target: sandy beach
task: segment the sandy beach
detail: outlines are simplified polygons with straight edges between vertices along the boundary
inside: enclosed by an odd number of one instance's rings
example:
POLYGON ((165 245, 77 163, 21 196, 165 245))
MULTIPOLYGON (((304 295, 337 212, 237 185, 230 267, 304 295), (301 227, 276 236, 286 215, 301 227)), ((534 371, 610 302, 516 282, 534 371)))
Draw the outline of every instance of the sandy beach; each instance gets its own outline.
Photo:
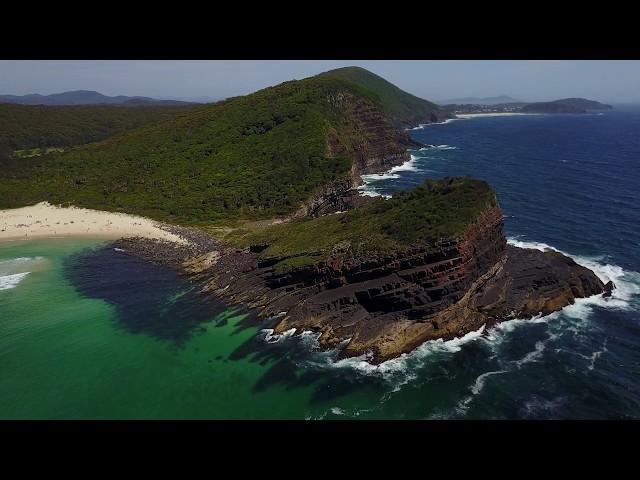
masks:
POLYGON ((57 207, 45 202, 34 205, 16 209, 0 210, 0 241, 9 240, 79 236, 113 239, 137 236, 165 240, 185 244, 186 240, 175 234, 161 228, 162 224, 148 218, 120 213, 109 212, 73 207, 57 207))

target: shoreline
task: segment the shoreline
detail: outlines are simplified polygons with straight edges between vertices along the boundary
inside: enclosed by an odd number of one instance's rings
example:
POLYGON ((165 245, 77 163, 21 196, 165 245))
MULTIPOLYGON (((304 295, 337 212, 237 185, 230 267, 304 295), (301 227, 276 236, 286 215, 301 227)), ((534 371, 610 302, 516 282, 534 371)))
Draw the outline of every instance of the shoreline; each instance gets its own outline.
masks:
POLYGON ((461 119, 472 118, 486 117, 509 116, 525 116, 546 115, 543 113, 532 113, 510 112, 491 112, 487 113, 476 113, 460 114, 456 114, 457 117, 461 119))
POLYGON ((127 237, 141 237, 166 241, 187 246, 190 242, 179 234, 170 226, 145 217, 116 212, 109 212, 76 207, 60 207, 52 205, 47 202, 41 202, 34 205, 12 209, 0 210, 0 241, 9 241, 50 238, 84 237, 88 238, 111 239, 115 240, 127 237))

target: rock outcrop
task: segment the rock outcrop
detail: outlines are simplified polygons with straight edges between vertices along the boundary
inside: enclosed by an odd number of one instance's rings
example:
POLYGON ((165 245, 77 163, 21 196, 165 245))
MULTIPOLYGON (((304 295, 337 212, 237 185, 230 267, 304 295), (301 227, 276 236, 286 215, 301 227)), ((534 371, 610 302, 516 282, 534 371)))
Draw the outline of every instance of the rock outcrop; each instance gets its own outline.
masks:
MULTIPOLYGON (((495 206, 483 212, 460 238, 444 240, 434 245, 415 245, 387 255, 365 255, 350 248, 334 250, 328 259, 281 273, 275 266, 283 257, 259 258, 264 245, 257 245, 246 251, 226 249, 212 261, 210 257, 203 257, 203 268, 194 268, 193 260, 189 265, 194 277, 204 284, 203 291, 235 304, 244 304, 255 310, 261 318, 280 316, 274 330, 281 333, 292 328, 320 332, 319 344, 327 349, 342 345, 341 357, 356 356, 369 353, 372 362, 381 362, 409 351, 427 340, 440 338, 449 339, 509 318, 525 318, 558 310, 580 298, 602 293, 605 287, 594 273, 560 253, 517 248, 506 244, 502 229, 502 212, 495 206)), ((317 251, 305 255, 320 255, 317 251)))

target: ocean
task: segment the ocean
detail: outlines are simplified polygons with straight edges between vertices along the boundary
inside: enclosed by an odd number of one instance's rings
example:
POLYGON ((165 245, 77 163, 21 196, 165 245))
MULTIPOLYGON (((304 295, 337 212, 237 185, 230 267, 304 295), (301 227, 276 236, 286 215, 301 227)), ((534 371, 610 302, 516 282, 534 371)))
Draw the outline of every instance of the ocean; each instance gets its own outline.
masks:
POLYGON ((375 367, 361 358, 335 361, 335 352, 319 352, 312 334, 276 336, 264 325, 252 324, 243 310, 229 309, 197 293, 196 286, 170 269, 152 265, 111 248, 103 240, 51 239, 0 243, 0 418, 51 419, 189 419, 611 419, 640 418, 640 186, 640 110, 620 108, 599 114, 509 116, 462 119, 411 130, 413 138, 433 147, 412 151, 412 161, 381 175, 367 176, 363 194, 384 195, 422 183, 426 178, 466 175, 486 180, 495 189, 505 217, 505 231, 510 243, 526 247, 558 249, 617 285, 612 299, 584 299, 558 313, 530 320, 514 320, 449 341, 429 341, 410 353, 375 367))

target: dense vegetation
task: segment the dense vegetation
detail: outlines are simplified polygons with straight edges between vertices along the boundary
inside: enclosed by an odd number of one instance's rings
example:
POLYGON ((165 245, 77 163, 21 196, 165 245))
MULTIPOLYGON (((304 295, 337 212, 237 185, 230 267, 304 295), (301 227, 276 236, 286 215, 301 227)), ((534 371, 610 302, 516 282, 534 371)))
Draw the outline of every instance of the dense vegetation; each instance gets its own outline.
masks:
POLYGON ((208 221, 232 218, 263 218, 291 213, 320 186, 349 171, 352 160, 348 158, 328 158, 327 153, 327 130, 332 129, 346 135, 349 123, 341 121, 339 109, 334 109, 328 99, 334 92, 349 92, 374 106, 378 99, 374 93, 339 79, 313 77, 307 80, 287 82, 250 95, 196 108, 188 113, 152 126, 59 153, 19 159, 0 172, 0 207, 13 207, 45 200, 55 203, 70 202, 78 206, 143 214, 159 219, 186 222, 208 221))
MULTIPOLYGON (((404 119, 416 112, 430 111, 435 105, 408 94, 365 69, 343 69, 298 81, 290 81, 246 96, 233 98, 213 104, 190 107, 44 107, 5 105, 0 108, 0 138, 13 149, 11 158, 3 160, 0 172, 0 208, 11 208, 46 200, 54 204, 68 203, 84 207, 139 214, 166 221, 196 224, 227 223, 239 220, 258 220, 291 214, 322 187, 333 180, 349 175, 353 160, 350 155, 373 134, 377 142, 397 133, 389 118, 404 119), (329 139, 341 143, 340 156, 330 156, 329 139), (359 111, 369 123, 361 124, 354 120, 353 111, 359 111)), ((437 233, 439 213, 427 209, 428 218, 420 229, 405 227, 399 199, 375 208, 395 208, 387 215, 370 209, 361 218, 358 213, 332 217, 350 219, 354 225, 344 231, 347 239, 358 225, 367 230, 367 215, 376 213, 376 218, 386 219, 378 240, 400 241, 410 230, 424 238, 430 230, 437 233)), ((326 228, 343 228, 331 220, 319 220, 328 223, 326 228)), ((414 197, 403 198, 408 208, 413 208, 414 197)), ((454 225, 452 221, 442 225, 445 233, 454 225)))
POLYGON ((384 110, 396 124, 414 125, 419 122, 436 121, 452 117, 453 116, 436 104, 407 93, 383 78, 359 67, 344 67, 320 74, 323 76, 328 76, 349 81, 376 93, 384 110))
POLYGON ((0 149, 4 150, 6 156, 17 150, 53 147, 65 147, 93 142, 106 138, 112 135, 136 129, 154 123, 174 118, 186 112, 192 111, 201 106, 166 106, 134 107, 100 106, 34 106, 7 104, 0 104, 0 149))
POLYGON ((356 251, 381 252, 417 244, 429 244, 444 238, 453 238, 463 233, 482 211, 496 204, 495 195, 486 182, 469 178, 449 178, 438 181, 430 180, 414 189, 397 193, 390 199, 373 201, 362 207, 343 213, 314 218, 308 218, 271 226, 261 230, 249 229, 237 229, 227 236, 227 240, 241 247, 256 245, 269 246, 261 252, 262 257, 301 255, 281 262, 279 269, 309 263, 314 263, 328 256, 333 250, 348 247, 356 251))

